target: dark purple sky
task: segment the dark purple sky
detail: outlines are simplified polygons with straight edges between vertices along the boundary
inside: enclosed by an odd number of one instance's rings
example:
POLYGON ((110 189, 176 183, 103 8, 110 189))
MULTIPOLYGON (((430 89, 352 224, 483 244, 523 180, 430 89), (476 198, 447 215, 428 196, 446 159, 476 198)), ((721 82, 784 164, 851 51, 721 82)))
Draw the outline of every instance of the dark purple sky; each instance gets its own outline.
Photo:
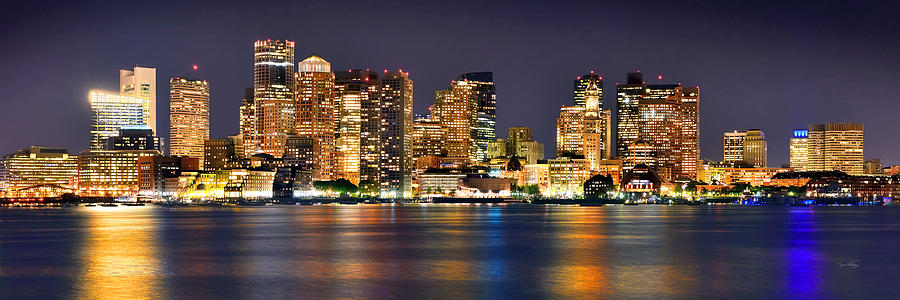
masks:
POLYGON ((701 86, 701 129, 702 157, 721 159, 723 130, 761 127, 769 140, 769 163, 774 166, 787 161, 787 148, 790 131, 812 122, 862 122, 866 126, 865 157, 882 159, 885 164, 900 164, 900 128, 896 119, 900 108, 900 18, 895 17, 900 4, 826 1, 733 4, 723 2, 653 1, 542 1, 538 2, 460 1, 361 2, 293 0, 264 4, 260 1, 211 1, 207 3, 152 1, 113 1, 93 3, 82 1, 5 1, 0 14, 0 121, 0 154, 35 144, 64 147, 75 153, 88 147, 89 137, 88 89, 117 89, 119 69, 139 65, 158 67, 160 128, 168 128, 168 78, 182 74, 210 81, 212 137, 222 137, 238 130, 238 106, 245 87, 251 85, 252 41, 272 38, 296 40, 298 60, 315 51, 330 61, 334 68, 402 69, 410 72, 415 84, 415 110, 422 113, 433 101, 433 90, 444 88, 458 73, 493 70, 497 86, 498 131, 503 138, 509 126, 529 126, 552 154, 555 143, 555 120, 560 106, 572 103, 572 79, 592 69, 605 78, 604 106, 614 108, 616 82, 624 82, 626 73, 639 68, 652 84, 661 73, 666 81, 701 86), (199 71, 190 71, 191 64, 199 64, 199 71))

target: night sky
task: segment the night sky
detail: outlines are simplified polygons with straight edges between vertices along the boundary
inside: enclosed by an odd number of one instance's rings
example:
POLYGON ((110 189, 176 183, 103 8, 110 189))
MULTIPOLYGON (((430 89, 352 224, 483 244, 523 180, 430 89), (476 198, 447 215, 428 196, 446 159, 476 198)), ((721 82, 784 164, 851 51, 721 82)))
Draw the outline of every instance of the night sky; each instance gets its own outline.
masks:
POLYGON ((571 105, 573 79, 593 69, 604 77, 604 107, 615 109, 615 82, 624 82, 627 71, 642 70, 648 83, 657 83, 656 76, 664 76, 663 81, 701 87, 701 157, 721 160, 722 132, 731 129, 763 128, 768 140, 770 167, 787 162, 790 131, 815 122, 860 122, 865 124, 865 158, 881 158, 884 165, 900 164, 900 128, 896 119, 900 110, 900 18, 895 17, 900 5, 892 3, 840 2, 816 1, 810 2, 744 3, 673 1, 579 1, 501 2, 487 1, 403 2, 381 1, 282 1, 265 4, 261 1, 212 1, 205 3, 150 1, 4 1, 0 16, 0 121, 0 154, 35 144, 67 148, 74 153, 88 148, 90 115, 87 96, 90 89, 117 90, 119 69, 140 65, 157 67, 160 136, 168 137, 168 78, 179 74, 211 82, 211 136, 216 139, 238 131, 238 110, 244 89, 252 84, 252 42, 262 38, 295 40, 298 61, 314 51, 331 62, 334 70, 354 68, 403 69, 414 79, 416 113, 423 113, 433 102, 433 90, 444 89, 452 78, 463 72, 493 71, 497 90, 498 137, 505 137, 509 126, 529 126, 550 155, 555 149, 555 121, 561 105, 571 105))

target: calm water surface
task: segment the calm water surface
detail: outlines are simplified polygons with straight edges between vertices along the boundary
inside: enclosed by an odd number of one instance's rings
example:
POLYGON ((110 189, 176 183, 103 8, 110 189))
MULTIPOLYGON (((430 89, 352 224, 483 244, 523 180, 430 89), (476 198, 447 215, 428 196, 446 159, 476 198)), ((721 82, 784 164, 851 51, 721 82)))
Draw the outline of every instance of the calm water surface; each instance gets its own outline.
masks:
POLYGON ((897 299, 900 269, 900 207, 818 207, 808 208, 760 207, 618 206, 590 207, 417 205, 413 206, 346 206, 227 208, 91 207, 56 209, 0 209, 0 299, 39 298, 139 299, 146 298, 216 299, 229 298, 277 299, 296 298, 465 298, 617 298, 820 299, 824 298, 897 299))

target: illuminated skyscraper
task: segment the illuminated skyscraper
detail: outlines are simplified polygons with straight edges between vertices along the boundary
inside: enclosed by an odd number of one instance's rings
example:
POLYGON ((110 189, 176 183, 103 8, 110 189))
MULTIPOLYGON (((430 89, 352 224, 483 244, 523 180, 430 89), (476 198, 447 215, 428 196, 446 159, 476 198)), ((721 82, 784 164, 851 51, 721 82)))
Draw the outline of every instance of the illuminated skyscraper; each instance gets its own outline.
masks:
POLYGON ((186 156, 196 158, 202 158, 204 154, 204 141, 209 139, 209 86, 206 81, 194 80, 178 77, 170 78, 170 127, 169 150, 172 156, 186 156))
POLYGON ((602 91, 603 83, 603 79, 599 75, 594 73, 594 71, 590 71, 590 73, 578 77, 574 82, 574 101, 575 105, 581 106, 585 106, 586 94, 586 90, 592 85, 600 88, 599 92, 599 96, 600 102, 596 104, 598 105, 597 109, 602 108, 602 104, 603 90, 602 91))
POLYGON ((733 131, 725 132, 723 136, 723 161, 727 163, 734 163, 744 161, 743 157, 744 141, 747 135, 746 130, 735 130, 733 131))
POLYGON ((295 79, 294 66, 294 42, 277 40, 262 40, 256 42, 254 46, 254 101, 256 105, 257 128, 262 152, 269 154, 277 158, 283 157, 285 137, 295 131, 294 100, 295 79))
POLYGON ((122 126, 119 130, 117 135, 107 138, 104 150, 154 150, 163 153, 164 151, 164 147, 162 139, 156 136, 150 127, 141 125, 143 126, 122 126))
POLYGON ((380 179, 381 196, 388 198, 407 198, 412 196, 411 178, 413 167, 412 157, 413 123, 413 82, 409 77, 409 73, 391 71, 385 73, 380 83, 381 117, 380 147, 381 153, 379 166, 381 170, 380 179))
POLYGON ((758 129, 750 129, 748 130, 736 130, 729 132, 725 132, 723 138, 724 143, 723 152, 724 162, 729 163, 745 163, 759 168, 767 166, 767 144, 763 132, 758 129))
POLYGON ((447 131, 443 124, 434 120, 426 118, 423 118, 414 120, 413 127, 411 156, 412 156, 417 169, 426 169, 435 165, 433 162, 436 157, 441 157, 447 155, 445 135, 447 131))
POLYGON ((467 81, 472 87, 472 97, 474 97, 475 107, 475 119, 474 136, 476 147, 476 159, 480 161, 486 158, 487 145, 496 139, 496 95, 492 72, 476 72, 462 74, 457 77, 455 81, 467 81))
POLYGON ((525 127, 510 127, 508 131, 508 138, 504 141, 505 147, 504 156, 510 157, 513 156, 517 156, 525 164, 535 164, 539 160, 544 159, 544 145, 541 143, 534 140, 531 128, 525 127))
POLYGON ((90 149, 98 150, 103 149, 107 142, 105 141, 110 137, 117 136, 121 127, 126 126, 147 126, 150 118, 149 105, 149 101, 145 98, 138 98, 127 96, 123 96, 112 93, 92 90, 90 93, 90 101, 92 114, 91 123, 91 138, 90 149))
POLYGON ((646 92, 646 87, 643 81, 642 73, 637 72, 633 73, 628 73, 626 84, 617 84, 617 128, 616 155, 622 156, 631 144, 640 139, 638 104, 646 92))
POLYGON ((136 67, 132 70, 120 70, 120 95, 138 98, 147 99, 148 103, 148 113, 149 113, 147 125, 153 130, 154 134, 159 135, 157 124, 156 78, 156 68, 136 67))
POLYGON ((333 180, 335 174, 334 170, 335 164, 334 160, 336 119, 335 114, 335 75, 331 71, 331 63, 314 54, 298 63, 297 84, 296 90, 297 94, 295 105, 297 135, 313 139, 313 153, 314 159, 313 163, 312 178, 317 181, 333 180))
POLYGON ((584 110, 583 106, 574 105, 572 106, 563 106, 560 111, 560 115, 557 121, 557 156, 583 155, 584 110))
POLYGON ((793 135, 790 141, 790 167, 794 169, 794 171, 807 171, 809 149, 808 142, 809 130, 805 129, 798 129, 793 131, 793 135))
POLYGON ((247 88, 245 91, 245 96, 240 107, 240 129, 241 141, 243 145, 242 150, 238 155, 244 158, 248 158, 254 154, 261 152, 260 143, 259 132, 257 128, 257 107, 254 98, 254 92, 252 88, 247 88))
POLYGON ((863 143, 864 129, 862 124, 844 123, 829 123, 825 124, 809 124, 808 129, 808 142, 807 171, 841 171, 853 175, 863 175, 863 143))
POLYGON ((448 157, 459 162, 472 163, 477 161, 476 129, 476 113, 477 107, 474 95, 474 85, 464 80, 462 81, 453 81, 448 90, 439 90, 435 92, 435 102, 433 114, 434 119, 442 124, 446 131, 445 135, 448 157))
POLYGON ((336 99, 339 104, 337 118, 338 118, 335 142, 335 178, 342 178, 358 184, 360 180, 360 147, 361 125, 361 100, 364 96, 359 91, 345 91, 340 93, 336 99))
POLYGON ((602 108, 602 81, 601 77, 592 73, 579 77, 575 81, 575 106, 565 106, 561 108, 560 116, 557 120, 557 156, 583 155, 588 162, 589 169, 595 171, 599 169, 601 160, 609 159, 612 153, 611 126, 611 115, 609 111, 602 108))
MULTIPOLYGON (((692 179, 696 178, 699 158, 699 87, 684 87, 680 84, 668 84, 646 85, 642 80, 641 73, 629 73, 627 84, 617 86, 618 123, 617 150, 627 155, 629 146, 638 140, 642 140, 652 146, 657 157, 657 173, 665 180, 684 178, 692 179)), ((626 168, 632 167, 627 162, 631 160, 625 156, 626 168)))
POLYGON ((368 180, 378 182, 380 173, 379 164, 379 159, 381 151, 380 147, 381 103, 378 90, 379 85, 378 74, 369 70, 335 71, 335 104, 337 109, 350 109, 339 113, 338 117, 344 119, 340 122, 350 121, 353 125, 357 121, 359 129, 338 133, 342 136, 341 141, 346 142, 355 134, 357 140, 344 145, 357 149, 351 153, 357 153, 358 161, 351 165, 358 166, 358 181, 368 180), (350 103, 341 103, 342 99, 349 99, 350 103))

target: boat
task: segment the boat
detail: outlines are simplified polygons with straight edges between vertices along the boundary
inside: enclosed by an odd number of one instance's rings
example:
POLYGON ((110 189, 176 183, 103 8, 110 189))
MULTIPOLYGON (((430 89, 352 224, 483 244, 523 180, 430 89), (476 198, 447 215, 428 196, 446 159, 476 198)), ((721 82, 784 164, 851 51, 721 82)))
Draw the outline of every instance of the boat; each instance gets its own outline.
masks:
POLYGON ((83 206, 88 207, 95 207, 98 205, 94 204, 86 204, 83 206))
POLYGON ((104 207, 118 207, 118 205, 113 203, 102 203, 104 204, 99 204, 99 206, 104 207))
POLYGON ((127 206, 145 206, 145 204, 143 203, 125 203, 122 205, 127 206))

